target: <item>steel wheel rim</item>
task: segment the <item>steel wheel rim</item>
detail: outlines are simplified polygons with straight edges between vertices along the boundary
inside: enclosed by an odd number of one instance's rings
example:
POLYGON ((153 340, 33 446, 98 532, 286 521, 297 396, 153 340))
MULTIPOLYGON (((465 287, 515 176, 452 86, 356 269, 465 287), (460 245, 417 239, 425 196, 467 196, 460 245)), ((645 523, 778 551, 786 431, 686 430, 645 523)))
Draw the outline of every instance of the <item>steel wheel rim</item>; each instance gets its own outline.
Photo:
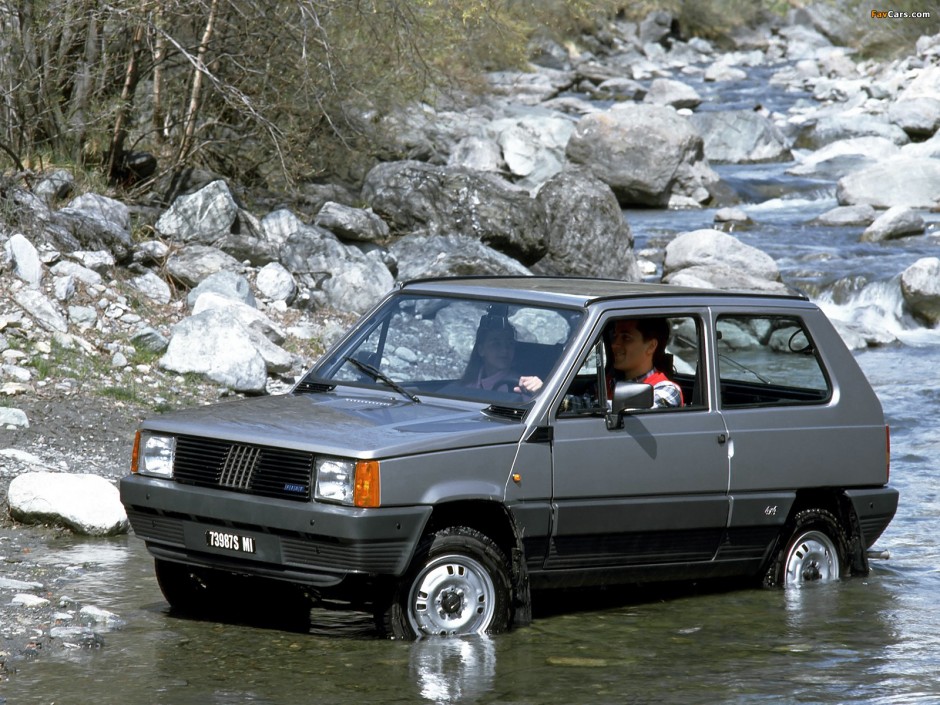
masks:
POLYGON ((447 555, 435 559, 426 565, 415 579, 409 595, 408 619, 415 632, 419 635, 449 636, 482 633, 490 625, 495 611, 496 589, 492 578, 488 572, 478 561, 463 555, 447 555))
POLYGON ((839 562, 837 550, 832 540, 824 533, 820 531, 810 531, 801 535, 793 544, 788 552, 785 566, 784 585, 799 585, 810 582, 827 582, 833 580, 837 580, 840 576, 839 562))

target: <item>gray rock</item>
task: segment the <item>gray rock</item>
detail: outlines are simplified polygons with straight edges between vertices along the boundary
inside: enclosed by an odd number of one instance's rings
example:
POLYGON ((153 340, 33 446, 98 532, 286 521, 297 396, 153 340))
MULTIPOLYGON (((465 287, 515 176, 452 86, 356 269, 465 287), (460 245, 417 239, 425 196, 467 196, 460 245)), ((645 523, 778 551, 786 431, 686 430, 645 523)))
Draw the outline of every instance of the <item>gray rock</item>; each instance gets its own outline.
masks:
POLYGON ((929 97, 916 97, 894 102, 889 108, 888 115, 891 122, 897 125, 913 138, 922 139, 933 135, 940 126, 940 99, 929 97))
POLYGON ((367 255, 357 248, 344 246, 331 232, 315 226, 308 226, 292 235, 282 247, 281 263, 295 277, 302 295, 306 296, 311 306, 330 306, 348 312, 362 313, 368 309, 394 285, 394 278, 380 259, 367 255))
POLYGON ((747 72, 741 68, 727 64, 719 59, 706 68, 703 78, 707 82, 722 82, 739 81, 747 78, 747 72))
POLYGON ((142 274, 129 280, 128 285, 151 300, 161 304, 167 304, 171 301, 172 293, 170 287, 164 279, 152 271, 148 270, 142 274))
POLYGON ((257 348, 249 331, 230 310, 219 309, 209 309, 187 318, 176 324, 165 354, 160 358, 159 365, 164 369, 180 373, 197 373, 239 392, 260 394, 264 392, 267 380, 267 368, 264 358, 257 348))
POLYGON ((333 202, 327 202, 323 206, 314 221, 316 225, 327 229, 342 239, 348 240, 370 242, 383 241, 389 237, 389 229, 386 223, 378 216, 370 210, 356 208, 333 202))
POLYGON ((472 135, 461 140, 450 154, 447 162, 448 166, 457 167, 464 167, 476 171, 497 172, 501 169, 502 155, 500 147, 495 139, 476 135, 472 135))
POLYGON ((133 244, 129 229, 118 224, 111 219, 100 215, 101 209, 93 209, 85 210, 73 207, 66 207, 52 214, 51 230, 61 233, 52 237, 64 251, 82 250, 106 250, 112 253, 117 260, 124 261, 131 257, 133 244))
POLYGON ((162 353, 168 348, 169 340, 153 327, 147 326, 136 331, 131 337, 131 342, 134 347, 154 353, 162 353))
POLYGON ((544 207, 548 221, 548 254, 531 268, 538 273, 565 275, 586 275, 639 281, 640 276, 633 247, 633 236, 615 196, 609 186, 595 177, 586 169, 563 172, 546 183, 539 191, 536 198, 544 207))
POLYGON ((74 296, 76 291, 76 281, 74 276, 70 275, 55 277, 53 284, 53 290, 55 298, 61 302, 66 302, 74 296))
POLYGON ((271 212, 262 218, 261 223, 265 239, 279 247, 285 243, 291 236, 310 227, 304 223, 292 212, 286 209, 278 209, 271 212))
POLYGON ((93 271, 102 276, 108 275, 116 263, 113 255, 107 251, 75 251, 68 254, 69 258, 74 260, 84 267, 93 271))
POLYGON ((15 232, 4 245, 5 255, 13 263, 15 275, 34 289, 40 286, 43 275, 42 263, 38 252, 31 242, 23 235, 15 232))
POLYGON ((899 154, 901 149, 892 141, 883 137, 868 136, 838 140, 808 154, 799 156, 799 163, 787 169, 787 174, 803 176, 817 176, 825 178, 839 178, 851 172, 870 166, 899 154))
POLYGON ((672 15, 668 12, 659 10, 650 13, 640 22, 638 30, 638 38, 641 44, 654 43, 658 43, 664 41, 671 33, 674 20, 672 15))
POLYGON ((652 82, 648 91, 642 100, 647 103, 670 106, 677 109, 693 109, 701 105, 702 99, 696 90, 687 84, 674 79, 658 78, 652 82))
POLYGON ((816 218, 813 222, 825 226, 868 226, 873 222, 877 216, 877 211, 871 206, 867 204, 847 206, 840 206, 830 210, 816 218))
POLYGON ((22 289, 14 294, 14 301, 44 329, 51 331, 67 332, 68 325, 66 320, 55 304, 39 291, 31 289, 22 289))
POLYGON ((866 242, 877 242, 911 235, 920 234, 925 231, 925 221, 918 213, 906 206, 896 206, 889 209, 879 216, 863 231, 860 240, 866 242))
POLYGON ((25 523, 53 523, 65 525, 80 534, 99 536, 111 535, 126 532, 128 527, 127 515, 120 501, 118 489, 105 479, 97 475, 42 472, 29 472, 14 478, 9 487, 8 496, 11 516, 25 523))
POLYGON ((476 275, 509 275, 522 276, 531 275, 531 271, 514 259, 497 251, 478 241, 462 237, 445 235, 429 236, 410 235, 392 244, 391 251, 398 261, 398 280, 403 281, 424 277, 476 275))
POLYGON ((933 257, 919 259, 902 273, 900 282, 902 294, 906 305, 913 315, 930 326, 936 326, 940 321, 940 258, 933 257))
POLYGON ((513 175, 521 177, 517 184, 526 188, 532 189, 543 183, 561 170, 564 160, 565 147, 574 129, 574 123, 571 119, 539 113, 530 113, 517 118, 494 121, 489 129, 496 134, 504 163, 513 175))
POLYGON ((122 202, 102 195, 91 193, 85 193, 72 200, 62 211, 80 212, 96 219, 111 223, 129 235, 131 226, 130 209, 122 202))
POLYGON ((775 161, 784 161, 790 158, 790 154, 787 139, 768 117, 752 110, 731 110, 729 111, 711 111, 693 114, 689 119, 694 127, 703 136, 705 156, 709 161, 731 163, 751 163, 775 161))
POLYGON ((666 246, 663 267, 663 281, 671 284, 733 290, 770 291, 785 291, 778 268, 773 258, 760 250, 746 245, 732 236, 710 228, 680 234, 666 246))
POLYGON ((210 244, 231 233, 238 214, 238 207, 226 183, 220 180, 212 182, 195 193, 178 197, 156 222, 155 227, 158 233, 167 238, 189 243, 210 244))
POLYGON ((683 197, 694 203, 702 203, 710 199, 709 188, 718 182, 718 177, 708 166, 704 158, 702 139, 688 121, 670 107, 639 104, 624 104, 604 112, 585 116, 579 121, 567 147, 567 156, 572 162, 587 166, 595 176, 609 185, 622 205, 667 206, 673 196, 683 197))
POLYGON ((204 279, 186 295, 188 308, 193 309, 201 295, 211 293, 245 304, 251 307, 255 307, 257 303, 251 289, 249 281, 242 275, 231 271, 223 270, 211 274, 204 279))
POLYGON ((63 169, 58 169, 43 177, 33 188, 33 192, 47 203, 51 205, 57 201, 65 199, 74 191, 75 183, 75 179, 71 172, 63 169))
POLYGON ((262 296, 271 301, 283 301, 289 304, 297 294, 297 285, 289 271, 279 263, 275 262, 262 267, 256 275, 255 285, 262 296))
POLYGON ((839 180, 837 187, 837 199, 841 205, 867 204, 877 208, 888 208, 901 205, 916 208, 931 208, 937 204, 937 198, 940 194, 940 161, 927 158, 910 158, 899 156, 850 174, 839 180))
POLYGON ((11 407, 0 407, 0 426, 7 428, 11 427, 16 428, 29 428, 29 421, 26 413, 19 409, 11 407))
POLYGON ((193 312, 194 316, 208 310, 220 310, 235 318, 247 329, 262 335, 276 344, 282 343, 286 337, 284 331, 267 316, 252 305, 225 295, 209 291, 202 294, 195 302, 193 312))
POLYGON ((491 91, 494 95, 508 97, 515 103, 533 106, 544 102, 554 97, 572 85, 575 77, 574 71, 561 71, 545 68, 540 68, 535 72, 500 71, 487 74, 487 80, 491 91))
POLYGON ((103 284, 103 277, 95 271, 75 262, 64 260, 57 263, 51 267, 51 273, 59 277, 70 276, 86 284, 92 286, 99 286, 103 284))
POLYGON ((68 306, 68 318, 73 323, 81 330, 86 330, 94 326, 98 319, 97 312, 93 307, 85 306, 68 306))
POLYGON ((796 140, 796 146, 804 148, 817 149, 833 142, 859 137, 882 137, 900 146, 909 142, 910 138, 900 127, 889 122, 886 115, 854 114, 837 113, 830 115, 825 115, 805 125, 796 140))
POLYGON ((413 161, 382 163, 373 168, 366 177, 362 191, 363 198, 398 229, 405 232, 422 231, 428 235, 451 234, 476 239, 519 260, 524 264, 539 260, 546 252, 545 229, 545 214, 536 202, 525 192, 492 175, 454 167, 441 167, 413 161))
POLYGON ((167 258, 166 269, 171 277, 188 287, 195 287, 202 281, 213 274, 222 271, 239 272, 242 267, 240 262, 217 248, 204 245, 188 245, 173 253, 167 258))

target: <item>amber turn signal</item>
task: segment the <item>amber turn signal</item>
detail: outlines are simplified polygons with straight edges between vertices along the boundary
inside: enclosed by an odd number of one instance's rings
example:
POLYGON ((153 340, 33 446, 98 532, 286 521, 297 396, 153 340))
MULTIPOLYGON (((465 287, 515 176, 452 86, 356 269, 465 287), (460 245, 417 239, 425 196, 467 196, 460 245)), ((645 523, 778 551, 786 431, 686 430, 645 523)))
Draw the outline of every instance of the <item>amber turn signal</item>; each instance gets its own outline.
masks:
POLYGON ((356 462, 353 502, 356 507, 380 507, 380 465, 378 461, 365 461, 360 460, 356 462))
POLYGON ((131 473, 135 474, 138 473, 141 435, 139 429, 136 433, 132 451, 131 462, 131 473))

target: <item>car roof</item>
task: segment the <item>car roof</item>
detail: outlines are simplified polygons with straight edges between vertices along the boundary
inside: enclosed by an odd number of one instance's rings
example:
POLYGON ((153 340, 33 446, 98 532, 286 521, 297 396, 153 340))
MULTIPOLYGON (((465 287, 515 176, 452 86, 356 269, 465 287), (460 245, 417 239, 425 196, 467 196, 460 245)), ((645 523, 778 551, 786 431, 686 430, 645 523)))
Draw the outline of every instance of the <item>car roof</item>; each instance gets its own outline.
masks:
POLYGON ((466 276, 417 279, 399 284, 402 290, 418 293, 460 295, 472 297, 509 299, 560 305, 586 306, 597 301, 628 298, 718 298, 773 299, 777 300, 808 301, 806 296, 794 294, 723 290, 585 277, 513 276, 466 276))

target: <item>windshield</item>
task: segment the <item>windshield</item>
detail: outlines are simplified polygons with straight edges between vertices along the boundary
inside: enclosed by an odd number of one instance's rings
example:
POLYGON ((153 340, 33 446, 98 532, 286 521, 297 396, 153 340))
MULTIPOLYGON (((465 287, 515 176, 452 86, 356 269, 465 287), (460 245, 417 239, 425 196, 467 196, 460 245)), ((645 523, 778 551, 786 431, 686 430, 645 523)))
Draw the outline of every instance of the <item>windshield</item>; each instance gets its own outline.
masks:
POLYGON ((489 404, 512 405, 531 403, 547 381, 583 316, 581 309, 552 308, 489 300, 409 295, 403 294, 392 298, 358 328, 357 332, 311 370, 301 384, 338 383, 391 390, 415 401, 427 395, 478 400, 489 404))

